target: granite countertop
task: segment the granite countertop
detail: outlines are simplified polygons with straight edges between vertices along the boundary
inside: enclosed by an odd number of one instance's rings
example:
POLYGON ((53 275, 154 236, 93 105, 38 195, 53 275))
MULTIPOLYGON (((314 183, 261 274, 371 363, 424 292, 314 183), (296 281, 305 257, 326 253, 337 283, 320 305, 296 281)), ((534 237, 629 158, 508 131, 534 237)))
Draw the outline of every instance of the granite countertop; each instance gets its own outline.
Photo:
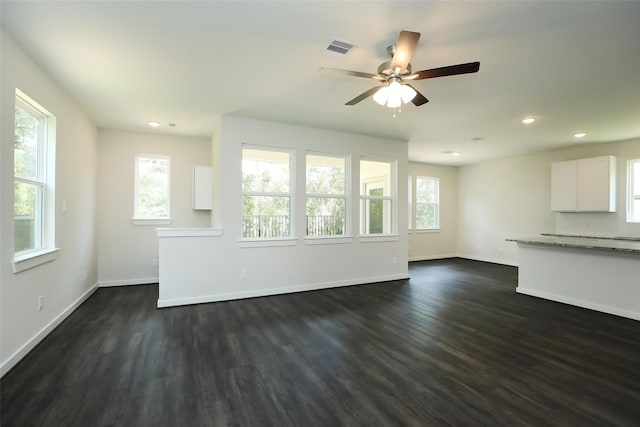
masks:
POLYGON ((548 234, 539 236, 526 238, 518 238, 506 239, 506 241, 512 241, 521 244, 548 246, 555 246, 571 248, 590 249, 609 251, 623 252, 640 254, 640 242, 634 238, 629 239, 619 238, 598 238, 586 236, 573 236, 553 235, 548 234))
POLYGON ((568 237, 598 239, 620 240, 627 241, 640 241, 640 237, 620 236, 593 235, 566 234, 542 233, 540 234, 543 236, 568 237))

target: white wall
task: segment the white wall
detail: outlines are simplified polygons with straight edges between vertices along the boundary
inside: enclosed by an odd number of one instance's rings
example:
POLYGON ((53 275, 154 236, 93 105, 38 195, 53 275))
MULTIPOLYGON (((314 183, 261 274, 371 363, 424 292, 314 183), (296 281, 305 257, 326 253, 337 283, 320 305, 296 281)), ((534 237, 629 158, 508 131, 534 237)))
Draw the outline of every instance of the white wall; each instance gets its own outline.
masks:
POLYGON ((46 75, 3 30, 0 37, 2 54, 0 99, 1 119, 1 145, 0 224, 0 312, 0 346, 1 374, 5 373, 95 289, 97 278, 96 233, 96 178, 97 130, 93 123, 47 74, 46 75), (56 218, 55 222, 56 244, 60 249, 56 260, 16 274, 12 273, 14 237, 13 228, 13 172, 14 102, 16 88, 20 89, 57 117, 56 158, 56 218), (44 296, 44 309, 38 312, 37 303, 39 296, 44 296), (68 209, 63 213, 61 207, 64 200, 68 209))
POLYGON ((409 162, 409 173, 413 178, 412 192, 413 192, 412 200, 414 200, 412 216, 415 220, 415 176, 439 177, 440 195, 440 229, 436 231, 419 231, 413 230, 409 231, 409 261, 454 257, 457 255, 457 220, 458 200, 457 167, 437 165, 414 162, 409 162))
POLYGON ((566 149, 513 158, 499 160, 458 168, 458 255, 462 257, 506 264, 517 265, 518 257, 517 244, 510 242, 505 242, 505 238, 530 237, 545 232, 550 232, 597 235, 640 236, 640 224, 626 223, 626 168, 628 159, 640 157, 640 139, 598 144, 586 144, 566 149), (617 157, 617 213, 555 213, 550 210, 550 166, 553 162, 600 156, 613 155, 617 157))
POLYGON ((101 286, 149 283, 155 283, 158 279, 158 267, 153 265, 153 260, 158 258, 158 244, 156 232, 157 225, 133 225, 135 161, 136 154, 152 154, 170 156, 170 214, 173 220, 170 227, 208 227, 210 223, 210 211, 197 211, 192 209, 192 177, 193 167, 197 165, 210 165, 211 151, 209 140, 200 138, 109 130, 100 130, 99 137, 98 238, 99 252, 98 256, 99 282, 101 286))
POLYGON ((162 238, 160 245, 160 305, 184 304, 295 291, 395 279, 408 277, 407 208, 407 143, 344 133, 231 117, 222 117, 212 139, 214 162, 214 204, 212 226, 223 228, 222 236, 216 237, 176 237, 162 238), (296 186, 294 204, 294 238, 288 246, 246 247, 241 241, 241 151, 242 143, 294 149, 296 158, 296 186), (352 180, 351 190, 351 238, 329 244, 315 244, 305 239, 304 161, 306 150, 350 155, 352 180), (370 156, 397 161, 398 197, 397 216, 397 235, 387 241, 370 241, 358 237, 359 185, 359 158, 370 156), (246 278, 240 278, 240 270, 246 271, 246 278))

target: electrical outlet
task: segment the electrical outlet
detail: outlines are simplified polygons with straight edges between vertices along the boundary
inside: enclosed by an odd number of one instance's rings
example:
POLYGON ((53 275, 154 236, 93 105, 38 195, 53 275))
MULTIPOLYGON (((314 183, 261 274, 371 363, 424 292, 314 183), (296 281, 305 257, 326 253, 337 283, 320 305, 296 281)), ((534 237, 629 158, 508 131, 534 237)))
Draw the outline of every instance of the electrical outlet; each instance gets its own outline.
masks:
POLYGON ((41 311, 43 309, 44 303, 44 296, 39 296, 38 299, 38 311, 41 311))
POLYGON ((397 257, 393 257, 392 262, 393 260, 393 264, 397 264, 398 263, 398 259, 397 257))
POLYGON ((247 271, 245 269, 241 269, 243 270, 240 270, 240 279, 247 279, 247 271))

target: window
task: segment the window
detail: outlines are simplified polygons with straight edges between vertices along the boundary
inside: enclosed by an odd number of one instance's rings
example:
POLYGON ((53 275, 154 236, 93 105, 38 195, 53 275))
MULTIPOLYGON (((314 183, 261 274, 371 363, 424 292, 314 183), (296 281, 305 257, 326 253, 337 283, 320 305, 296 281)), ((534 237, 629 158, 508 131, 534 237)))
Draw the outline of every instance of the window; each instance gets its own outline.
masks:
POLYGON ((408 193, 407 191, 408 199, 408 230, 412 230, 413 223, 412 218, 413 201, 412 188, 412 177, 410 174, 408 177, 408 193))
MULTIPOLYGON (((54 187, 55 167, 55 117, 23 93, 16 89, 15 106, 14 171, 14 249, 16 261, 38 255, 54 248, 55 212, 54 187)), ((22 270, 17 267, 16 272, 22 270)))
POLYGON ((170 159, 168 156, 140 154, 136 156, 135 175, 134 224, 163 224, 170 223, 170 159))
POLYGON ((360 232, 362 235, 381 234, 390 234, 394 229, 392 219, 392 212, 394 208, 395 188, 394 163, 387 161, 360 160, 360 193, 361 205, 360 232))
POLYGON ((628 183, 627 220, 629 222, 640 222, 640 159, 634 159, 628 161, 628 183))
POLYGON ((432 230, 439 229, 439 179, 435 177, 416 177, 416 230, 432 230))
POLYGON ((346 190, 346 157, 309 154, 306 157, 306 236, 344 236, 346 232, 346 209, 347 203, 346 190))
POLYGON ((242 186, 243 198, 242 221, 242 238, 272 238, 289 237, 291 233, 292 188, 290 184, 291 180, 291 155, 290 151, 264 149, 242 148, 242 186))

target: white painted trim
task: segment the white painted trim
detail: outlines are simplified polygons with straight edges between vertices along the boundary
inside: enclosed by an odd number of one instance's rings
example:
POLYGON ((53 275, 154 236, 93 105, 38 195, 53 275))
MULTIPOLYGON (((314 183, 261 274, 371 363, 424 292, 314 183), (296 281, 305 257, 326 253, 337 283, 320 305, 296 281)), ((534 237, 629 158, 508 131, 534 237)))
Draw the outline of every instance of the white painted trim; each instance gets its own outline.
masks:
POLYGON ((98 285, 96 283, 83 294, 30 339, 21 347, 4 361, 0 367, 0 377, 2 377, 21 360, 39 343, 60 324, 98 289, 98 285))
POLYGON ((398 241, 400 237, 398 234, 374 234, 370 235, 361 235, 358 237, 360 242, 366 243, 373 242, 381 242, 398 241))
POLYGON ((352 243, 354 239, 350 236, 334 236, 328 237, 306 237, 304 240, 305 245, 312 245, 333 244, 345 244, 352 243))
POLYGON ((640 321, 640 312, 622 309, 615 307, 600 304, 588 301, 569 297, 522 287, 516 287, 516 292, 522 294, 545 299, 589 309, 640 321))
POLYGON ((477 257, 469 255, 463 254, 458 254, 457 257, 472 260, 491 263, 511 266, 518 267, 518 262, 516 261, 512 261, 501 259, 488 258, 482 257, 477 257))
POLYGON ((264 238, 262 239, 242 239, 238 241, 241 248, 273 247, 284 246, 295 246, 299 243, 297 238, 264 238))
POLYGON ((440 255, 420 256, 409 257, 408 261, 410 262, 423 261, 434 260, 445 259, 456 258, 459 256, 456 254, 438 254, 440 255))
POLYGON ((38 266, 56 260, 60 248, 54 248, 35 252, 31 252, 27 254, 15 257, 12 263, 13 274, 18 273, 38 266))
POLYGON ((170 299, 164 300, 158 299, 157 306, 158 308, 205 303, 224 301, 267 296, 291 293, 310 291, 324 289, 347 286, 368 284, 398 280, 404 280, 409 279, 409 274, 394 274, 390 275, 373 277, 331 282, 317 283, 287 287, 255 290, 208 295, 186 298, 170 299))
POLYGON ((203 228, 157 228, 157 235, 159 238, 176 237, 217 237, 223 235, 223 229, 203 228))
POLYGON ((121 286, 138 285, 155 284, 159 283, 159 277, 150 277, 146 278, 126 279, 118 280, 114 280, 97 282, 99 287, 110 287, 121 286))

